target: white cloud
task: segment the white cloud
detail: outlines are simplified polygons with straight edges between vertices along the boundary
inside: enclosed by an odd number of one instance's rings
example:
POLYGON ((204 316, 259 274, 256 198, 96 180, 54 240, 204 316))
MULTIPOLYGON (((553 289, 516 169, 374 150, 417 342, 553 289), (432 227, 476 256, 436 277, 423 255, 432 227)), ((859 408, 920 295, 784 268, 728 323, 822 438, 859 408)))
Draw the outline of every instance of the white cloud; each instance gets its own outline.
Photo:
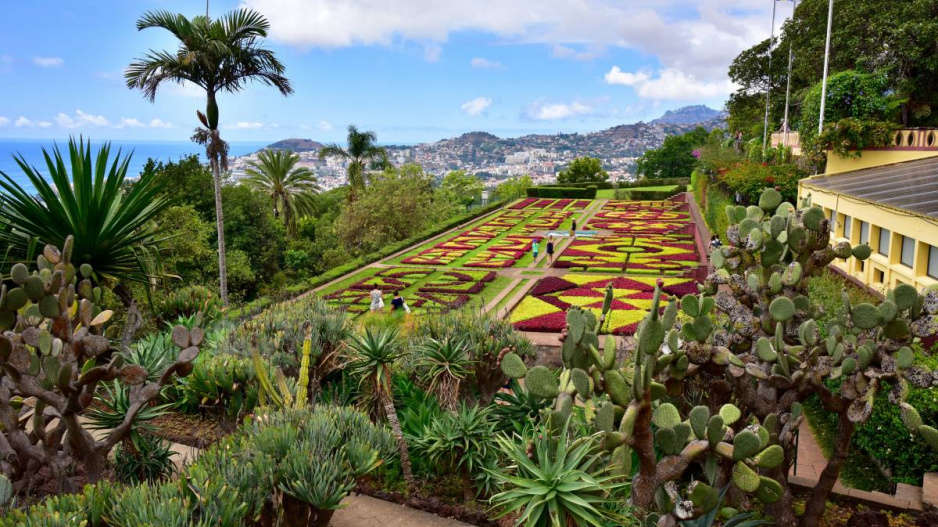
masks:
POLYGON ((40 67, 47 68, 60 67, 64 65, 64 59, 57 57, 47 57, 33 56, 33 63, 40 67))
POLYGON ((253 122, 241 121, 231 125, 227 125, 223 128, 235 130, 258 129, 263 128, 263 123, 257 122, 253 122))
POLYGON ((443 50, 441 45, 435 42, 430 42, 424 46, 424 59, 428 62, 437 62, 440 60, 443 50))
POLYGON ((631 86, 639 97, 656 100, 698 101, 725 97, 737 89, 736 85, 727 79, 708 81, 697 78, 693 75, 672 68, 660 70, 657 78, 648 73, 641 71, 633 73, 623 71, 617 66, 613 66, 611 70, 604 75, 606 84, 631 86))
POLYGON ((484 69, 499 70, 503 68, 502 62, 489 60, 485 58, 478 57, 470 59, 470 65, 475 68, 484 69))
MULTIPOLYGON (((433 0, 242 0, 242 4, 267 14, 272 26, 272 38, 301 48, 318 47, 332 48, 356 45, 394 45, 402 41, 444 43, 456 32, 477 31, 495 36, 500 43, 517 44, 546 43, 553 55, 562 58, 589 60, 599 56, 608 47, 628 48, 650 56, 662 70, 674 69, 703 82, 718 82, 726 79, 726 67, 739 52, 767 37, 770 23, 769 3, 755 6, 752 0, 526 0, 451 0, 444 2, 433 0)), ((782 17, 790 12, 782 9, 782 17)))
POLYGON ((171 123, 160 120, 162 119, 154 118, 149 123, 150 128, 168 129, 174 127, 171 123))
POLYGON ((10 123, 10 119, 4 116, 0 116, 0 126, 4 126, 10 123))
POLYGON ((604 45, 589 45, 582 49, 578 49, 574 47, 558 43, 553 45, 551 54, 554 58, 584 61, 591 61, 603 55, 606 48, 604 45))
POLYGON ((46 128, 51 127, 52 123, 48 121, 38 121, 29 119, 21 115, 15 122, 15 127, 26 128, 32 128, 37 127, 42 128, 46 128))
POLYGON ((477 116, 485 113, 492 105, 492 99, 487 97, 480 96, 464 103, 460 107, 463 112, 471 116, 477 116))
POLYGON ((539 99, 530 104, 527 108, 524 115, 529 119, 536 120, 560 120, 586 116, 596 113, 594 104, 580 101, 574 101, 569 103, 555 102, 550 102, 544 99, 539 99))
POLYGON ((126 128, 142 128, 147 126, 136 118, 122 118, 114 127, 119 129, 126 128))
POLYGON ((56 122, 60 127, 67 128, 77 128, 87 126, 93 126, 100 127, 110 125, 109 121, 104 116, 89 114, 77 109, 74 117, 68 115, 64 113, 59 113, 56 118, 56 122))
POLYGON ((323 120, 321 120, 317 123, 316 128, 320 130, 327 131, 331 130, 333 128, 332 124, 327 121, 323 120))

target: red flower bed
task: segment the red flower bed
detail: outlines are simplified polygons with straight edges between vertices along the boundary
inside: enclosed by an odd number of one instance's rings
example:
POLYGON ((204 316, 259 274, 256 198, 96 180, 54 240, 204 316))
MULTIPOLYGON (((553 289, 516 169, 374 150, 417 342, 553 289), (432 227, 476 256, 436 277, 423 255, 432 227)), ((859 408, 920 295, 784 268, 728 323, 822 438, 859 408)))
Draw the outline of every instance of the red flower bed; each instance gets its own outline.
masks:
POLYGON ((553 210, 562 210, 571 204, 575 200, 569 199, 560 199, 548 207, 553 210))
POLYGON ((527 198, 510 206, 509 209, 517 210, 524 209, 538 201, 538 198, 527 198))
POLYGON ((513 323, 515 329, 521 331, 544 332, 562 332, 566 326, 566 314, 564 310, 553 313, 513 323))
POLYGON ((583 209, 589 207, 592 202, 592 200, 576 200, 569 209, 583 209))

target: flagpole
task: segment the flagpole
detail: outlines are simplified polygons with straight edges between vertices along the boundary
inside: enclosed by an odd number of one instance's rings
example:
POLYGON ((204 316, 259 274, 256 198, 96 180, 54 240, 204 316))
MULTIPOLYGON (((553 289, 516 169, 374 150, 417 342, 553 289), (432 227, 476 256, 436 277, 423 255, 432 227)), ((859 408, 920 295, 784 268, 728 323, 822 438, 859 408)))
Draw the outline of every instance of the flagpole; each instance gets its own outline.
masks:
POLYGON ((821 100, 819 122, 818 135, 820 136, 823 132, 825 114, 826 98, 826 85, 828 76, 830 48, 831 44, 832 23, 834 0, 829 0, 829 11, 825 51, 824 70, 823 75, 821 100))
MULTIPOLYGON (((789 120, 790 91, 791 85, 791 76, 793 60, 793 46, 790 42, 788 65, 788 71, 786 93, 785 111, 783 124, 784 130, 784 140, 783 144, 787 147, 789 144, 789 133, 790 129, 789 120)), ((794 14, 797 7, 798 0, 794 0, 793 7, 792 18, 794 18, 794 14)))
POLYGON ((764 127, 763 154, 764 156, 767 145, 768 137, 769 116, 770 98, 770 92, 772 84, 772 52, 774 40, 774 28, 776 13, 777 0, 772 0, 773 5, 772 14, 772 27, 768 51, 769 55, 768 70, 768 84, 766 88, 766 101, 764 127))

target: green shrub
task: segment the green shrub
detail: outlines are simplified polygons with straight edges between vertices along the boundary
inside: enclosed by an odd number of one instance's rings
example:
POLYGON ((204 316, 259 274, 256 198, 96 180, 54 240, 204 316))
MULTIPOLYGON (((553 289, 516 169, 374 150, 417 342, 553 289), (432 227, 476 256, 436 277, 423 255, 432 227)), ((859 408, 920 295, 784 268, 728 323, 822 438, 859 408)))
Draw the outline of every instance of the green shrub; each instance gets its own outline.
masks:
POLYGON ((692 175, 692 184, 694 196, 701 210, 705 222, 713 234, 718 236, 725 241, 724 237, 729 224, 725 211, 727 205, 735 204, 733 198, 727 190, 722 185, 712 182, 707 174, 696 170, 692 175))
POLYGON ((442 475, 452 471, 461 472, 466 480, 479 476, 490 460, 495 456, 496 446, 494 442, 496 436, 495 427, 491 406, 485 407, 461 405, 456 412, 443 412, 434 419, 422 431, 413 446, 414 451, 431 462, 435 467, 438 474, 442 475))
POLYGON ((166 294, 155 306, 156 316, 164 323, 170 323, 181 317, 189 317, 201 313, 206 326, 220 316, 222 305, 217 295, 205 286, 193 285, 176 290, 166 294))
POLYGON ((732 193, 739 192, 747 203, 757 203, 763 190, 768 187, 773 187, 781 192, 784 201, 794 202, 797 198, 798 181, 807 176, 805 172, 796 166, 789 164, 774 165, 765 163, 753 162, 743 162, 732 168, 718 178, 732 193))
POLYGON ((258 401, 257 384, 253 363, 250 359, 230 354, 201 355, 194 364, 193 370, 189 377, 178 382, 180 397, 175 403, 176 408, 187 413, 196 413, 209 408, 218 411, 222 411, 230 418, 234 419, 253 410, 258 401))
POLYGON ((616 191, 615 198, 619 200, 637 200, 646 201, 667 200, 684 191, 681 187, 676 186, 668 190, 643 190, 637 189, 633 190, 629 189, 621 189, 616 191))
POLYGON ((317 514, 335 510, 356 480, 394 456, 395 443, 387 430, 377 427, 363 414, 349 408, 321 406, 315 410, 288 410, 257 415, 236 433, 203 452, 193 464, 183 470, 179 481, 114 488, 106 481, 87 486, 82 494, 53 496, 26 509, 15 509, 0 518, 0 527, 134 527, 148 525, 167 527, 190 527, 194 525, 210 525, 214 527, 239 527, 258 524, 271 525, 277 520, 281 504, 286 505, 285 495, 292 497, 291 512, 317 514), (328 459, 328 469, 322 465, 328 459))
POLYGON ((120 444, 115 451, 114 466, 115 478, 122 483, 131 483, 156 482, 169 479, 175 471, 175 465, 171 459, 173 452, 169 443, 154 435, 144 433, 133 435, 129 440, 120 444))
POLYGON ((546 199, 595 199, 598 187, 595 183, 581 188, 570 186, 561 187, 553 186, 530 187, 526 191, 528 197, 534 197, 546 199))

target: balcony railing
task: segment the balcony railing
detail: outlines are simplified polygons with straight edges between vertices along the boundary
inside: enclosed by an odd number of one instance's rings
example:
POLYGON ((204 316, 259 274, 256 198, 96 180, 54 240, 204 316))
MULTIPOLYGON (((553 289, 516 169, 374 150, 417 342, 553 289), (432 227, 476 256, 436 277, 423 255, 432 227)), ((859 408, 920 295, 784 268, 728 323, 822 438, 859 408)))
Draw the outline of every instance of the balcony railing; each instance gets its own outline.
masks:
POLYGON ((931 150, 938 151, 938 128, 916 128, 912 129, 898 129, 894 135, 892 145, 884 148, 890 150, 931 150))

